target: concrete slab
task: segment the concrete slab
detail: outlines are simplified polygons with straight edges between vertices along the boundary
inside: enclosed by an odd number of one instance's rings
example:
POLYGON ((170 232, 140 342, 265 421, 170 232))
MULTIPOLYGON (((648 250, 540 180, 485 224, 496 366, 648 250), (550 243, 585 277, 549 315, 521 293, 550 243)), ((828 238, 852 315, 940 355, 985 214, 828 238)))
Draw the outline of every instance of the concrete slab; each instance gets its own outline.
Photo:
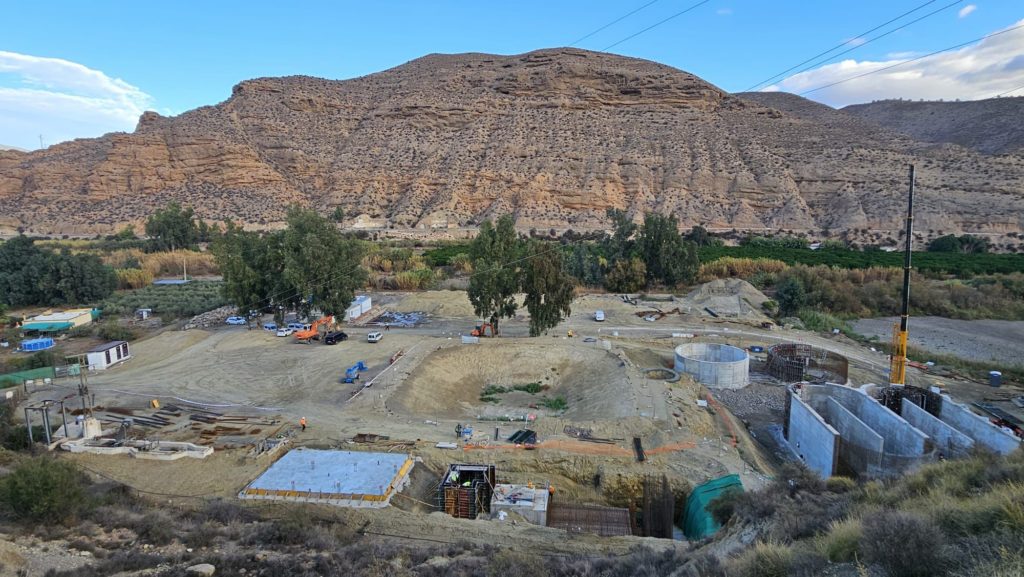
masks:
POLYGON ((239 494, 239 498, 318 502, 351 507, 382 507, 387 505, 394 493, 403 488, 414 463, 408 455, 400 454, 304 449, 299 448, 287 453, 239 494))
POLYGON ((547 488, 543 487, 537 488, 524 485, 497 484, 495 488, 491 503, 491 516, 500 518, 500 512, 515 512, 531 523, 543 526, 547 526, 547 514, 549 495, 547 488))

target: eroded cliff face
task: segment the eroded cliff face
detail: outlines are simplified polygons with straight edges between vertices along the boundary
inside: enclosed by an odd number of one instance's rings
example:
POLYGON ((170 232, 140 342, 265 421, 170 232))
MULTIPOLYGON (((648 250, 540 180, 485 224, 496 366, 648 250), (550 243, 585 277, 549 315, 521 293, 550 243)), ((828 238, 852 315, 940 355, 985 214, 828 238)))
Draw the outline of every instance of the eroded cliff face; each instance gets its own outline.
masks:
POLYGON ((1024 157, 986 157, 955 146, 926 145, 866 123, 851 123, 847 114, 805 103, 813 113, 782 112, 795 101, 765 102, 731 96, 691 74, 651 62, 572 49, 551 49, 517 56, 431 55, 374 75, 340 82, 306 77, 266 78, 241 82, 227 101, 170 118, 144 113, 135 132, 74 141, 30 153, 0 150, 0 226, 19 226, 45 233, 102 233, 139 220, 172 199, 193 206, 201 217, 212 220, 229 218, 256 226, 274 226, 293 201, 327 212, 341 205, 351 223, 421 229, 472 225, 486 218, 513 211, 521 228, 602 228, 606 208, 677 213, 683 225, 700 224, 714 228, 821 230, 872 229, 897 231, 901 227, 907 163, 918 167, 919 229, 980 232, 1018 232, 1024 223, 1024 157))

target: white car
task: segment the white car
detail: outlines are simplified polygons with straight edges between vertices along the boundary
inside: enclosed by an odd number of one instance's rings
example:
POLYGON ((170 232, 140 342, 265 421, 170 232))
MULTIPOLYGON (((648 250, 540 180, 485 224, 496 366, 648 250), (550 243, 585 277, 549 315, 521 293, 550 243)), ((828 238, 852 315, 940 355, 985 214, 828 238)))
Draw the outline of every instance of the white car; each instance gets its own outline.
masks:
POLYGON ((374 331, 367 334, 367 342, 374 343, 381 341, 383 337, 383 333, 379 331, 374 331))
POLYGON ((286 337, 291 335, 295 332, 292 328, 286 327, 282 327, 277 330, 276 335, 278 337, 286 337))
POLYGON ((226 324, 233 325, 242 325, 246 324, 246 318, 239 316, 231 316, 226 319, 226 324))
POLYGON ((603 310, 597 310, 594 314, 594 320, 598 322, 603 322, 605 319, 605 314, 603 310))

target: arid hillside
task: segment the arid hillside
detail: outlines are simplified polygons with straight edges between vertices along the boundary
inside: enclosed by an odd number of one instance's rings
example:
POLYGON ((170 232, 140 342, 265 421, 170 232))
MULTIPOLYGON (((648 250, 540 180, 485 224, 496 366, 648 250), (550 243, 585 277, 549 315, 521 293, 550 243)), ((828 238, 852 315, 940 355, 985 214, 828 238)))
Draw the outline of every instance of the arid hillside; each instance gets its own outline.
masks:
POLYGON ((842 111, 872 123, 904 133, 917 140, 927 142, 956 144, 987 154, 1024 154, 1024 123, 1018 119, 1024 118, 1024 97, 1008 97, 965 102, 943 101, 917 102, 913 101, 887 100, 844 107, 842 111))
POLYGON ((0 228, 59 234, 105 233, 127 222, 137 222, 170 199, 191 205, 209 221, 230 218, 255 226, 275 226, 289 203, 300 202, 328 213, 341 206, 348 226, 423 229, 471 226, 487 217, 514 211, 520 227, 585 229, 605 226, 604 213, 610 207, 677 214, 684 225, 703 224, 709 228, 879 231, 888 236, 899 230, 903 216, 907 163, 918 167, 918 230, 1004 234, 1021 232, 1024 221, 1024 157, 978 155, 959 147, 924 144, 877 128, 830 109, 814 115, 793 113, 726 93, 691 74, 653 62, 574 49, 551 49, 513 56, 476 54, 430 55, 374 75, 341 81, 304 77, 262 78, 239 83, 227 101, 170 118, 144 113, 135 132, 74 141, 29 153, 0 150, 0 228))

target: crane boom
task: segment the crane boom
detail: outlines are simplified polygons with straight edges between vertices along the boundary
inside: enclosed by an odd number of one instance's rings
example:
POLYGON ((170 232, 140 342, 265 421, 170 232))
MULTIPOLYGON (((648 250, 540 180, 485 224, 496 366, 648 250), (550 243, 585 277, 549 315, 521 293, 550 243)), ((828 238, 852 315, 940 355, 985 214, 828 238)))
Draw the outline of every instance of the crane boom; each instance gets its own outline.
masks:
POLYGON ((915 177, 915 165, 909 165, 909 185, 908 204, 905 234, 905 251, 900 322, 894 325, 892 348, 890 359, 890 383, 896 385, 904 385, 906 377, 908 328, 912 250, 913 224, 913 208, 915 177))

